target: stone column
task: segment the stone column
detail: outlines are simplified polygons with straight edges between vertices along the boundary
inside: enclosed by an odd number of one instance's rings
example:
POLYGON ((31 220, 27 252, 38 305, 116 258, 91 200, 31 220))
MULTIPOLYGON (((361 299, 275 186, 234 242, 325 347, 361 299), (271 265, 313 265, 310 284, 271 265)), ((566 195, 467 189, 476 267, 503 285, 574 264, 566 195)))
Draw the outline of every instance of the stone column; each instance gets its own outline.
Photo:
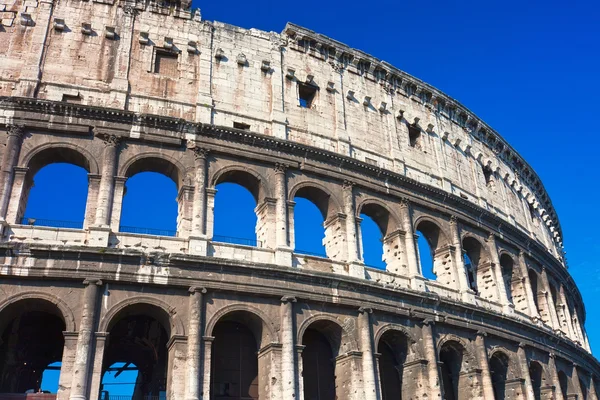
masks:
POLYGON ((22 167, 14 166, 13 171, 12 186, 10 192, 8 208, 6 214, 6 223, 12 224, 21 223, 20 218, 20 211, 23 200, 23 194, 27 180, 28 167, 22 167))
POLYGON ((498 301, 502 304, 504 312, 512 314, 514 307, 509 300, 507 293, 508 291, 505 284, 502 268, 499 257, 495 235, 491 232, 488 237, 488 241, 489 249, 493 263, 492 268, 494 268, 495 276, 497 282, 498 294, 499 296, 498 301))
POLYGON ((573 364, 572 379, 573 386, 577 395, 577 399, 587 399, 588 397, 589 396, 584 396, 584 392, 583 394, 584 388, 581 387, 577 365, 578 364, 573 364))
POLYGON ((350 276, 361 278, 364 278, 364 265, 360 263, 358 255, 357 237, 356 220, 353 188, 354 183, 349 181, 344 181, 343 187, 344 201, 344 212, 346 216, 345 222, 348 251, 347 261, 349 265, 349 270, 350 276))
POLYGON ((78 332, 63 331, 64 340, 64 344, 58 385, 57 400, 68 400, 72 376, 72 369, 77 346, 78 332))
POLYGON ((364 389, 365 400, 377 400, 379 396, 377 392, 375 368, 374 362, 370 315, 373 311, 369 308, 360 307, 359 310, 359 315, 358 319, 361 351, 362 351, 362 368, 364 389))
POLYGON ((463 294, 463 301, 473 301, 474 292, 470 288, 467 281, 467 275, 463 257, 462 244, 460 239, 460 235, 457 217, 453 215, 450 220, 451 236, 452 244, 455 248, 455 271, 459 285, 459 289, 463 294))
POLYGON ((206 171, 207 163, 206 159, 208 154, 208 150, 198 147, 195 146, 191 148, 194 154, 195 166, 196 173, 194 182, 195 186, 195 190, 193 202, 192 222, 191 237, 205 237, 206 215, 206 171))
POLYGON ((202 378, 201 371, 201 349, 202 314, 203 300, 203 294, 206 293, 206 288, 192 287, 189 290, 190 294, 189 303, 189 321, 187 347, 186 384, 185 395, 185 400, 199 400, 201 395, 200 390, 200 386, 202 378))
POLYGON ((2 159, 0 174, 0 220, 3 220, 6 216, 11 190, 10 190, 12 183, 13 169, 17 164, 22 141, 25 131, 23 125, 16 125, 8 125, 8 137, 2 159))
POLYGON ((294 336, 295 338, 294 322, 293 303, 297 302, 294 296, 283 296, 281 299, 280 316, 281 320, 281 368, 282 390, 282 398, 287 399, 298 399, 298 393, 296 384, 295 349, 294 336))
POLYGON ((298 400, 304 400, 303 364, 302 353, 306 346, 302 345, 296 345, 296 354, 297 376, 298 400))
POLYGON ((405 232, 405 239, 404 241, 406 250, 407 266, 411 283, 411 288, 417 290, 424 290, 424 284, 422 278, 422 273, 419 267, 419 260, 416 247, 416 236, 413 227, 411 214, 410 203, 408 199, 403 198, 400 204, 400 208, 402 228, 405 232))
POLYGON ((82 302, 83 307, 77 342, 77 347, 75 360, 73 369, 70 400, 86 400, 88 397, 88 381, 90 369, 92 365, 92 355, 94 325, 96 320, 97 303, 99 288, 102 284, 102 281, 98 279, 87 279, 83 282, 85 286, 82 302))
POLYGON ((539 314, 534 298, 534 296, 529 278, 528 270, 527 265, 525 259, 525 255, 522 249, 519 253, 519 267, 521 271, 522 279, 524 280, 524 284, 529 307, 530 315, 535 321, 540 318, 539 314))
POLYGON ((118 232, 120 229, 120 222, 122 211, 123 198, 125 193, 125 185, 128 178, 119 176, 115 176, 114 180, 115 180, 114 192, 112 206, 110 228, 113 232, 118 232))
POLYGON ((280 265, 292 266, 292 251, 289 245, 288 223, 289 219, 288 215, 287 190, 287 186, 286 165, 277 163, 275 167, 275 176, 276 180, 275 184, 276 194, 276 216, 275 220, 276 236, 276 263, 280 265))
POLYGON ((522 373, 525 380, 525 396, 526 400, 535 400, 535 398, 531 378, 529 372, 529 364, 525 350, 525 344, 521 343, 520 342, 517 354, 518 359, 520 368, 522 373))
POLYGON ((94 360, 91 375, 91 380, 89 392, 90 394, 90 400, 95 400, 98 396, 100 392, 102 379, 103 367, 105 351, 109 337, 109 332, 95 332, 95 349, 94 360))
POLYGON ((442 399, 441 389, 439 379, 439 375, 437 353, 433 332, 434 321, 430 319, 425 319, 422 324, 421 332, 422 330, 423 348, 427 362, 428 378, 430 398, 433 400, 438 399, 442 399))
POLYGON ((205 400, 209 400, 211 397, 210 393, 211 385, 211 370, 212 344, 215 338, 211 336, 204 336, 202 339, 204 343, 204 359, 202 375, 203 375, 202 395, 201 399, 205 400))
POLYGON ((595 380, 593 375, 590 375, 590 379, 589 398, 591 400, 598 400, 598 396, 596 391, 596 387, 595 380))
POLYGON ((550 315, 550 319, 552 327, 555 331, 560 331, 560 325, 557 314, 555 306, 555 302, 553 297, 546 269, 542 267, 542 282, 544 286, 546 301, 548 309, 550 315))
POLYGON ((117 155, 120 138, 114 135, 102 134, 98 135, 104 143, 103 159, 102 163, 101 178, 96 209, 95 226, 107 228, 110 221, 110 212, 112 208, 112 204, 114 191, 114 182, 115 172, 117 165, 117 155))
POLYGON ((354 183, 349 181, 344 181, 343 186, 344 213, 346 214, 346 227, 348 251, 348 263, 354 263, 359 261, 358 250, 356 238, 356 222, 354 202, 354 196, 353 189, 354 183))
POLYGON ((551 377, 552 384, 555 386, 555 393, 557 393, 556 397, 560 398, 564 397, 562 395, 562 391, 558 374, 557 367, 556 369, 555 357, 556 357, 554 353, 550 353, 549 355, 548 364, 549 370, 551 377))
POLYGON ((485 399, 493 400, 495 399, 492 381, 490 372, 489 367, 488 359, 488 355, 485 343, 485 336, 487 336, 487 333, 478 330, 476 337, 475 343, 478 362, 479 366, 481 370, 482 384, 482 388, 483 394, 485 399))

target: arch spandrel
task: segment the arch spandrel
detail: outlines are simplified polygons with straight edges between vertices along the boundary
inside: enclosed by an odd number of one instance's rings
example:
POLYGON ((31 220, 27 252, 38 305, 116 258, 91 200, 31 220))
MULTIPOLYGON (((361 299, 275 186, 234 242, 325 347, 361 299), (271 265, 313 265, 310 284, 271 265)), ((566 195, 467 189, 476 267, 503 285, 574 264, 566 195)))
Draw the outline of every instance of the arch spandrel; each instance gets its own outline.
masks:
POLYGON ((208 188, 214 189, 221 183, 235 183, 240 185, 247 189, 253 196, 258 205, 266 198, 272 198, 274 191, 269 180, 253 165, 246 165, 239 163, 225 165, 221 167, 217 166, 209 168, 208 188))
POLYGON ((382 339, 385 334, 396 333, 400 335, 406 339, 408 352, 407 356, 407 360, 414 360, 425 359, 424 354, 418 340, 416 340, 414 334, 410 332, 407 326, 405 325, 394 323, 387 323, 375 330, 373 342, 374 344, 374 349, 378 348, 382 339))
POLYGON ((250 327, 254 334, 260 349, 270 343, 279 343, 278 327, 267 314, 256 307, 252 305, 244 303, 234 303, 220 308, 210 315, 207 315, 205 333, 206 336, 213 336, 213 332, 217 323, 228 316, 236 314, 245 314, 256 321, 260 321, 260 328, 261 332, 258 332, 258 327, 250 327))
POLYGON ((391 206, 392 202, 386 202, 370 196, 362 196, 356 204, 356 209, 355 216, 359 218, 361 214, 367 215, 373 219, 380 229, 383 236, 384 236, 402 228, 401 218, 391 206), (381 221, 383 219, 386 221, 381 221))
POLYGON ((109 332, 111 327, 124 315, 130 312, 134 315, 139 314, 149 315, 155 318, 162 324, 164 329, 166 330, 170 337, 179 336, 184 336, 186 332, 184 324, 179 317, 175 308, 163 301, 151 296, 132 296, 117 303, 105 312, 101 318, 98 327, 98 332, 109 332))
POLYGON ((67 163, 75 165, 85 169, 90 174, 96 175, 100 173, 99 164, 93 153, 83 146, 69 142, 49 142, 39 145, 35 145, 30 149, 23 149, 21 156, 20 166, 29 168, 28 175, 33 176, 42 168, 53 163, 67 163))
MULTIPOLYGON (((333 190, 325 183, 320 183, 319 181, 306 177, 298 178, 290 181, 291 186, 288 190, 288 199, 293 200, 296 196, 304 197, 315 204, 320 211, 325 221, 338 213, 343 213, 344 209, 341 197, 337 194, 337 190, 333 190)), ((339 187, 341 190, 341 185, 339 187)))
POLYGON ((359 347, 358 342, 353 333, 357 329, 349 329, 349 325, 356 327, 357 319, 347 315, 343 322, 338 316, 331 314, 319 312, 303 320, 298 326, 297 333, 298 342, 301 343, 303 336, 307 329, 315 327, 315 324, 326 323, 333 324, 333 331, 339 329, 339 334, 326 331, 322 332, 328 340, 334 352, 334 356, 338 356, 346 353, 350 351, 358 351, 359 347))
POLYGON ((71 308, 67 304, 67 303, 55 295, 39 291, 26 291, 8 297, 0 302, 0 314, 9 307, 13 306, 20 302, 27 301, 39 301, 46 302, 55 307, 65 324, 65 330, 68 332, 76 332, 76 324, 74 314, 71 308))

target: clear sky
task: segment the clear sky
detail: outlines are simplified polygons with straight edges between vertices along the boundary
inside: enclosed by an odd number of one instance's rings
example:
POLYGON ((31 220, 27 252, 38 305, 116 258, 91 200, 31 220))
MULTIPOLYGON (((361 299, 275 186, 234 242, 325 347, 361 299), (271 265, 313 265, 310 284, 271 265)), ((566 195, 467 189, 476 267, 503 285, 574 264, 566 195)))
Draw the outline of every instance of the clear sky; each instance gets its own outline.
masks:
MULTIPOLYGON (((595 122, 600 106, 600 4, 592 1, 497 1, 329 2, 309 0, 292 2, 266 1, 193 2, 194 7, 201 7, 203 18, 245 27, 280 32, 289 21, 323 34, 382 59, 444 91, 470 109, 499 132, 532 166, 540 176, 553 201, 562 225, 570 272, 581 290, 587 309, 587 329, 593 350, 600 351, 600 311, 597 297, 600 293, 600 271, 596 252, 600 252, 599 179, 597 173, 599 128, 595 122)), ((145 172, 129 180, 122 225, 174 229, 176 186, 166 178, 145 172), (154 191, 146 190, 150 184, 154 191)), ((85 195, 79 194, 79 205, 67 203, 75 179, 81 187, 86 188, 86 173, 58 165, 42 169, 31 194, 27 215, 33 217, 77 221, 85 203, 85 195), (63 186, 44 189, 44 174, 49 176, 61 173, 63 186), (63 214, 48 214, 52 204, 63 204, 63 214)), ((217 234, 226 236, 253 237, 253 201, 251 195, 226 184, 219 187, 216 206, 217 234), (242 205, 233 208, 233 199, 242 205)), ((320 242, 322 233, 313 228, 321 216, 312 204, 299 201, 296 210, 307 216, 298 222, 304 234, 296 248, 318 253, 323 251, 320 242)), ((380 255, 374 250, 367 259, 368 265, 380 265, 380 255)), ((377 230, 366 221, 367 236, 377 243, 377 230)))

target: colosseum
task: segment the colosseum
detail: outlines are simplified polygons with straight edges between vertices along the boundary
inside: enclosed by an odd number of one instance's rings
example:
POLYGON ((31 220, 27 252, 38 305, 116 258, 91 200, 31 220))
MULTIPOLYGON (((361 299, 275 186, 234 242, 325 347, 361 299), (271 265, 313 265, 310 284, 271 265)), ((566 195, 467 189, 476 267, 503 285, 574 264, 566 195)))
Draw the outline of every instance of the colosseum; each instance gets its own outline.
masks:
POLYGON ((495 131, 453 98, 387 63, 327 37, 290 23, 279 34, 203 20, 189 4, 130 0, 0 0, 0 161, 0 399, 125 400, 104 390, 103 377, 117 363, 138 371, 133 399, 235 400, 546 399, 596 399, 600 366, 591 353, 584 326, 585 310, 580 293, 566 268, 560 223, 546 190, 531 166, 495 131), (36 172, 53 163, 69 163, 86 169, 88 177, 85 218, 76 226, 26 218, 25 211, 36 172), (175 182, 178 192, 177 232, 153 232, 122 227, 121 220, 126 181, 136 174, 149 171, 164 174, 175 182), (216 185, 232 182, 249 190, 256 203, 256 240, 241 244, 214 235, 216 185), (325 255, 304 254, 295 247, 294 212, 297 198, 311 201, 322 213, 325 255), (381 230, 385 269, 365 266, 360 215, 370 216, 381 230), (50 365, 60 370, 57 393, 31 395, 50 365), (417 238, 426 238, 433 260, 433 271, 423 271, 417 238))

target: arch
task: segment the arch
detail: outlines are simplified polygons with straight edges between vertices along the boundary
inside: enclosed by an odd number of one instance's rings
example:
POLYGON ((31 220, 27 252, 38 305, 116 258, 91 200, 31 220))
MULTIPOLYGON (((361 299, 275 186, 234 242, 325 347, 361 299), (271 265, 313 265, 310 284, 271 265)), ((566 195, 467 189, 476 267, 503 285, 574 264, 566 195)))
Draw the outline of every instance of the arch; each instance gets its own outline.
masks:
POLYGON ((180 190, 184 184, 186 168, 181 162, 165 154, 156 152, 145 152, 131 157, 124 162, 119 169, 119 176, 123 176, 129 178, 140 172, 155 172, 163 174, 173 180, 176 184, 178 190, 180 190))
MULTIPOLYGON (((517 292, 518 287, 513 287, 514 276, 519 276, 518 267, 515 271, 515 263, 514 259, 511 255, 506 252, 500 252, 499 255, 500 266, 506 291, 507 297, 510 303, 514 305, 514 296, 517 292)), ((515 284, 519 284, 518 280, 515 284)))
POLYGON ((360 217, 361 213, 367 215, 373 219, 380 229, 384 237, 393 232, 401 227, 400 222, 401 220, 397 214, 389 208, 385 202, 372 198, 367 198, 359 203, 356 207, 356 217, 360 217))
MULTIPOLYGON (((461 243, 469 287, 479 295, 485 298, 493 298, 498 296, 489 286, 485 284, 484 276, 491 265, 489 252, 479 239, 470 234, 464 234, 461 243)), ((492 274, 491 281, 495 281, 492 274)))
MULTIPOLYGON (((414 390, 410 385, 402 385, 406 382, 404 378, 407 373, 405 366, 409 358, 410 347, 409 337, 402 331, 389 329, 381 335, 380 340, 375 349, 380 354, 379 359, 379 378, 381 385, 381 390, 382 400, 398 400, 412 397, 411 395, 414 390)), ((418 369, 411 374, 413 379, 419 379, 418 369)))
MULTIPOLYGON (((529 368, 528 374, 529 373, 532 384, 532 388, 534 393, 535 400, 541 400, 541 390, 543 383, 545 380, 545 373, 543 368, 541 364, 537 361, 530 361, 528 370, 529 368)), ((559 390, 559 388, 556 389, 559 390)))
POLYGON ((421 350, 417 345, 416 347, 417 341, 414 337, 404 326, 398 324, 390 323, 381 327, 374 335, 373 344, 374 342, 374 348, 378 348, 379 342, 384 334, 387 332, 394 331, 404 335, 407 339, 409 345, 408 349, 409 351, 409 355, 416 359, 420 359, 424 358, 421 350))
POLYGON ((443 392, 443 396, 444 400, 457 400, 461 399, 461 390, 462 376, 465 371, 465 364, 464 357, 467 350, 460 341, 451 339, 444 342, 439 348, 440 375, 443 392))
POLYGON ((468 346, 465 339, 453 334, 447 334, 439 339, 436 347, 438 350, 438 358, 440 354, 442 347, 449 343, 451 345, 456 346, 458 345, 462 350, 465 361, 466 360, 465 364, 475 366, 477 365, 476 360, 473 354, 468 350, 468 346))
POLYGON ((558 370, 558 378, 561 392, 564 399, 567 399, 569 392, 571 380, 569 376, 563 371, 562 370, 558 370))
MULTIPOLYGON (((64 335, 69 318, 65 316, 57 303, 45 296, 37 294, 33 296, 24 293, 19 296, 13 296, 0 305, 0 393, 23 393, 31 390, 36 391, 50 382, 43 382, 45 373, 50 365, 60 365, 63 355, 65 339, 64 335)), ((57 383, 60 372, 53 379, 57 383)), ((51 389, 46 385, 45 390, 51 389)))
POLYGON ((23 157, 22 165, 29 168, 28 173, 32 177, 43 167, 52 163, 67 163, 76 165, 82 167, 91 174, 99 174, 100 172, 97 161, 91 153, 87 149, 71 143, 63 142, 48 143, 35 147, 23 157), (49 162, 44 162, 48 160, 53 160, 49 162))
POLYGON ((328 314, 316 314, 304 320, 298 329, 297 337, 301 340, 306 330, 312 325, 321 321, 330 322, 338 326, 341 334, 338 341, 336 342, 336 338, 331 335, 327 336, 333 349, 337 349, 334 353, 334 357, 349 351, 359 351, 358 343, 351 333, 346 330, 343 323, 336 317, 328 314))
POLYGON ((52 304, 59 310, 67 332, 75 332, 76 328, 75 319, 72 311, 68 305, 61 299, 54 295, 42 292, 34 291, 29 291, 27 292, 23 292, 9 297, 0 302, 0 314, 8 307, 20 301, 33 300, 41 300, 52 304))
POLYGON ((428 216, 423 215, 415 219, 413 223, 413 228, 414 232, 421 232, 428 242, 433 251, 445 245, 449 244, 448 235, 440 225, 438 222, 428 216))
POLYGON ((247 189, 253 196, 258 206, 265 198, 271 198, 272 194, 268 184, 269 181, 262 175, 254 169, 246 165, 236 165, 227 166, 220 169, 213 174, 210 183, 210 188, 215 188, 218 184, 227 182, 231 183, 235 183, 247 189))
POLYGON ((341 213, 343 210, 341 201, 328 189, 323 185, 321 183, 310 180, 305 180, 294 185, 289 191, 288 199, 292 200, 296 197, 302 197, 314 203, 320 211, 324 220, 325 220, 337 213, 341 213))
POLYGON ((508 355, 502 350, 496 350, 490 354, 489 361, 489 366, 492 383, 494 394, 496 400, 503 400, 506 396, 506 383, 508 379, 510 359, 508 355))
POLYGON ((254 306, 238 303, 240 304, 231 304, 221 308, 212 315, 207 321, 205 331, 207 336, 213 336, 213 332, 217 323, 229 314, 232 314, 240 312, 245 312, 254 315, 262 324, 261 328, 265 328, 260 335, 256 336, 256 331, 253 332, 257 341, 261 340, 258 346, 263 347, 267 344, 277 342, 279 341, 276 326, 266 314, 254 306))
POLYGON ((99 325, 99 332, 108 332, 112 327, 123 315, 128 313, 128 308, 142 309, 141 314, 149 314, 161 323, 169 337, 178 336, 184 336, 185 332, 184 325, 180 319, 176 314, 176 310, 167 303, 149 296, 136 296, 123 300, 111 307, 108 311, 102 318, 99 325))

